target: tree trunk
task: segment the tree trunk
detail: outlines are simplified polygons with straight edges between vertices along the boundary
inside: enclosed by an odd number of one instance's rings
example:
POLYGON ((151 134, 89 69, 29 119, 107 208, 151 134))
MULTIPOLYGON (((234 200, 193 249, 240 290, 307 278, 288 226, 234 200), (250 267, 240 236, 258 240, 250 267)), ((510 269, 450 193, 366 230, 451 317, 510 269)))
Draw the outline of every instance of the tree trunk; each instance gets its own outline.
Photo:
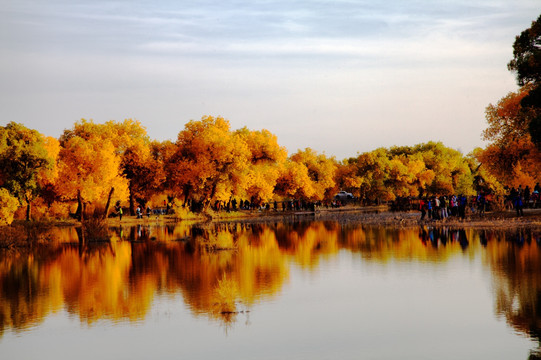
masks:
POLYGON ((129 196, 129 215, 131 216, 135 215, 135 211, 134 199, 131 189, 130 191, 129 196))
POLYGON ((81 196, 80 190, 78 190, 77 193, 78 208, 79 214, 79 221, 84 221, 84 211, 83 204, 81 196))
POLYGON ((103 219, 107 219, 111 199, 114 192, 114 187, 111 187, 111 189, 109 193, 108 198, 103 215, 103 219))
POLYGON ((212 186, 210 195, 208 199, 204 199, 204 210, 207 210, 208 206, 211 202, 211 201, 214 197, 216 192, 217 186, 217 182, 214 182, 212 186))
POLYGON ((30 221, 31 215, 31 204, 28 198, 26 200, 27 204, 26 215, 26 221, 30 221))

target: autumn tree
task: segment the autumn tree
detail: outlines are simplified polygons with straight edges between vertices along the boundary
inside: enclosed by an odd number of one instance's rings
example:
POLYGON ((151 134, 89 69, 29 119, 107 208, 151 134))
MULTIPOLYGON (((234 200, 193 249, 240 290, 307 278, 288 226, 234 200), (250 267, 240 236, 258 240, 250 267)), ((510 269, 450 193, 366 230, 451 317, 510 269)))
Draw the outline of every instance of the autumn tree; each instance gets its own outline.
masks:
POLYGON ((474 174, 469 160, 456 150, 446 147, 441 143, 430 142, 425 144, 377 149, 346 160, 340 166, 337 181, 341 188, 350 191, 362 200, 370 203, 375 202, 393 200, 397 197, 419 196, 457 193, 474 194, 473 186, 474 174))
MULTIPOLYGON (((112 145, 112 155, 120 160, 119 171, 128 181, 129 209, 133 216, 136 202, 145 204, 151 196, 160 191, 165 180, 163 168, 163 162, 161 158, 154 156, 153 145, 145 129, 138 120, 127 119, 121 122, 108 121, 103 124, 97 124, 92 121, 83 120, 75 124, 74 128, 65 131, 62 138, 67 139, 75 136, 86 140, 106 143, 112 145)), ((118 191, 114 186, 108 191, 118 191)), ((107 213, 109 201, 105 205, 107 213)))
POLYGON ((27 205, 26 219, 30 221, 31 213, 31 203, 34 198, 39 195, 41 188, 39 180, 39 175, 41 171, 53 168, 54 164, 54 160, 48 152, 45 146, 46 140, 44 136, 35 130, 29 129, 20 124, 11 122, 4 127, 0 127, 0 186, 5 188, 23 204, 27 205))
POLYGON ((122 172, 121 163, 122 159, 114 142, 119 140, 110 136, 108 127, 84 120, 74 125, 73 129, 65 130, 60 139, 61 149, 59 155, 59 178, 62 180, 57 182, 57 192, 62 195, 64 200, 77 200, 78 204, 77 213, 82 221, 86 205, 90 203, 97 205, 104 205, 105 209, 104 216, 106 216, 108 205, 115 200, 125 200, 128 196, 128 180, 122 172))
MULTIPOLYGON (((424 185, 428 194, 448 194, 459 193, 467 195, 474 195, 472 172, 463 154, 456 150, 445 146, 440 142, 429 142, 427 143, 415 145, 411 150, 415 157, 423 161, 427 171, 422 170, 419 174, 419 183, 424 185), (429 180, 433 175, 433 180, 429 180)), ((401 148, 395 148, 394 153, 398 154, 401 148)))
POLYGON ((476 152, 477 159, 493 174, 503 183, 509 186, 527 185, 531 187, 541 179, 539 168, 541 168, 541 154, 539 150, 533 143, 528 129, 532 114, 522 107, 522 100, 528 96, 531 87, 527 85, 523 87, 516 92, 512 92, 503 98, 495 105, 490 104, 485 111, 488 128, 483 131, 483 139, 491 142, 485 150, 476 152))
POLYGON ((359 191, 359 195, 362 200, 367 201, 391 200, 394 199, 394 195, 391 189, 386 186, 386 183, 389 177, 390 162, 388 157, 387 150, 383 148, 380 148, 370 152, 361 154, 357 157, 355 165, 357 169, 355 172, 361 176, 359 191))
POLYGON ((288 160, 280 170, 280 173, 275 186, 274 193, 285 198, 302 199, 311 199, 315 194, 315 190, 313 186, 313 182, 308 173, 307 167, 301 163, 288 160))
POLYGON ((188 122, 178 136, 175 153, 167 160, 166 171, 169 184, 173 187, 177 194, 182 194, 185 201, 192 200, 207 206, 214 200, 226 201, 233 195, 239 193, 239 186, 242 182, 243 171, 246 169, 251 155, 247 145, 240 135, 231 131, 229 121, 221 117, 204 116, 201 120, 188 122))
POLYGON ((248 161, 248 165, 241 178, 242 186, 246 195, 252 204, 259 205, 272 199, 274 195, 274 190, 276 186, 278 179, 287 159, 287 152, 285 148, 279 145, 276 136, 267 130, 253 131, 245 127, 234 132, 245 142, 250 154, 248 161))
POLYGON ((533 21, 531 27, 523 31, 520 35, 516 37, 513 47, 513 58, 508 65, 509 70, 515 72, 518 85, 521 86, 529 85, 529 91, 521 100, 521 105, 523 109, 527 109, 531 116, 528 120, 527 127, 529 133, 532 141, 541 151, 541 14, 536 21, 533 21))
MULTIPOLYGON (((329 158, 323 154, 319 154, 310 148, 303 150, 299 150, 290 156, 290 162, 297 164, 290 166, 285 176, 299 176, 300 181, 299 185, 294 194, 298 197, 307 200, 316 201, 331 198, 336 184, 334 178, 337 164, 334 158, 329 158), (294 173, 289 172, 293 169, 294 173)), ((293 192, 289 189, 289 193, 293 192)))
POLYGON ((151 141, 146 130, 139 121, 127 119, 121 122, 108 121, 103 126, 107 135, 114 145, 116 154, 121 157, 121 169, 123 174, 128 179, 129 185, 129 206, 130 214, 134 214, 136 203, 146 204, 149 199, 155 194, 162 190, 162 187, 165 181, 165 175, 163 167, 163 159, 157 150, 160 145, 155 141, 151 141))
POLYGON ((162 163, 158 157, 152 157, 153 153, 149 144, 137 143, 127 148, 122 155, 121 168, 123 173, 129 181, 129 205, 130 213, 133 214, 136 202, 141 202, 146 203, 148 199, 160 189, 165 180, 165 176, 162 163))
POLYGON ((335 174, 335 180, 336 186, 339 190, 343 190, 352 193, 355 197, 360 198, 360 188, 362 181, 362 174, 360 174, 356 165, 358 159, 354 158, 347 158, 337 164, 337 168, 335 174))

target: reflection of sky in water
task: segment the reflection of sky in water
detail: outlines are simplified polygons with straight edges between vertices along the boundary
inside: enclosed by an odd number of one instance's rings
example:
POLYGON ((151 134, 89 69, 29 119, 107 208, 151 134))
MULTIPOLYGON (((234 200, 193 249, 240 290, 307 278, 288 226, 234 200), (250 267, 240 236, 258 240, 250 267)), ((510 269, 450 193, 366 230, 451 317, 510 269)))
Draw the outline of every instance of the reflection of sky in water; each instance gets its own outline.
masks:
MULTIPOLYGON (((396 231, 377 229, 311 225, 302 229, 288 228, 290 236, 277 242, 276 238, 286 234, 280 226, 269 231, 267 227, 238 231, 236 251, 207 252, 196 247, 187 247, 185 241, 119 242, 110 253, 104 250, 70 258, 59 266, 47 266, 47 260, 36 260, 40 266, 31 267, 38 282, 49 279, 31 304, 35 318, 42 318, 23 331, 15 331, 8 324, 0 341, 1 358, 82 359, 154 358, 227 359, 357 359, 361 358, 440 359, 527 359, 531 348, 537 347, 525 335, 520 323, 509 325, 515 318, 504 300, 511 297, 520 302, 524 287, 540 288, 533 274, 540 260, 536 243, 527 237, 517 246, 514 237, 467 231, 469 245, 466 249, 450 239, 444 244, 422 244, 418 229, 396 231), (236 310, 242 312, 227 316, 213 311, 213 293, 223 273, 238 287, 236 310), (68 275, 61 271, 80 271, 70 262, 81 259, 84 276, 74 278, 89 285, 70 303, 64 289, 64 299, 44 301, 68 275), (99 282, 120 276, 118 286, 101 286, 99 282), (108 269, 107 276, 100 280, 101 274, 86 268, 108 269), (94 296, 96 308, 84 303, 87 296, 94 296), (95 312, 99 315, 90 321, 84 312, 95 312), (523 286, 515 292, 513 285, 520 279, 523 286), (141 316, 130 317, 130 311, 142 312, 141 316), (94 291, 112 292, 100 297, 94 291), (254 232, 260 237, 257 241, 250 236, 254 232), (525 264, 524 272, 517 264, 525 264), (115 304, 99 304, 110 300, 115 304)), ((2 259, 0 270, 2 301, 5 307, 7 259, 2 259)), ((9 303, 23 305, 23 300, 9 303)), ((64 286, 73 292, 74 285, 64 286)))

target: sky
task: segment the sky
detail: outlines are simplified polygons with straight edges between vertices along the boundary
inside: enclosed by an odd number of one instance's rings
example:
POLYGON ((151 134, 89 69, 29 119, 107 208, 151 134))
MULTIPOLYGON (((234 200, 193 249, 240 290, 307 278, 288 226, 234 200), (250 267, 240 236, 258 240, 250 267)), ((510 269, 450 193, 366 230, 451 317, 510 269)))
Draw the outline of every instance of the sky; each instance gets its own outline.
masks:
POLYGON ((0 126, 14 121, 56 138, 82 118, 99 123, 112 120, 136 119, 140 121, 152 139, 175 141, 186 123, 206 115, 221 116, 229 120, 232 128, 268 129, 291 154, 307 147, 340 160, 381 147, 412 145, 438 140, 467 154, 476 147, 486 146, 480 135, 487 126, 484 114, 485 108, 518 88, 513 74, 507 70, 515 37, 541 14, 541 0, 299 0, 278 1, 270 0, 221 0, 178 1, 158 0, 0 0, 0 126))

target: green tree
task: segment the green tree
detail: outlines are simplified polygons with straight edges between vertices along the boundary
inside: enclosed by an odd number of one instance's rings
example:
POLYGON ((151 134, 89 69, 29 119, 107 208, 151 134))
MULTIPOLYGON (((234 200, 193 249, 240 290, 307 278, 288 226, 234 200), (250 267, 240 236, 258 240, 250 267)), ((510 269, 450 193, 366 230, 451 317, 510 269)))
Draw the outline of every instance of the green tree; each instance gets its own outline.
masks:
POLYGON ((26 219, 30 221, 31 213, 31 203, 34 198, 39 195, 41 187, 38 180, 38 176, 41 170, 53 168, 53 159, 49 155, 45 147, 45 137, 36 130, 29 129, 22 125, 14 122, 11 122, 4 127, 0 127, 0 184, 5 188, 23 204, 27 205, 26 219))

